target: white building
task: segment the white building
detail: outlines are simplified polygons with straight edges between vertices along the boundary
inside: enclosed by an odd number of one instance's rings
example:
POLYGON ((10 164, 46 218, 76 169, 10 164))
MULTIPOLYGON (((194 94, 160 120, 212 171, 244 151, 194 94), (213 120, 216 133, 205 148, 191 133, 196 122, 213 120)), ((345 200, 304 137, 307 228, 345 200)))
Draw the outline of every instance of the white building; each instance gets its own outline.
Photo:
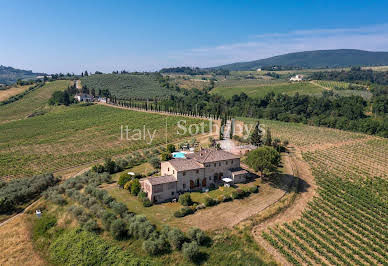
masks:
POLYGON ((95 98, 91 95, 83 93, 78 93, 80 94, 76 94, 74 97, 77 101, 82 102, 92 102, 94 99, 95 98))
POLYGON ((303 75, 295 75, 295 76, 290 78, 290 81, 302 81, 304 77, 303 75))
POLYGON ((223 183, 222 178, 230 178, 233 183, 240 183, 246 181, 247 171, 240 167, 240 157, 231 153, 225 151, 212 149, 206 149, 198 152, 186 154, 185 158, 176 158, 161 163, 161 176, 146 178, 140 181, 143 191, 147 193, 148 198, 153 202, 163 202, 178 197, 178 194, 188 191, 200 190, 204 188, 208 188, 211 184, 217 185, 223 183))

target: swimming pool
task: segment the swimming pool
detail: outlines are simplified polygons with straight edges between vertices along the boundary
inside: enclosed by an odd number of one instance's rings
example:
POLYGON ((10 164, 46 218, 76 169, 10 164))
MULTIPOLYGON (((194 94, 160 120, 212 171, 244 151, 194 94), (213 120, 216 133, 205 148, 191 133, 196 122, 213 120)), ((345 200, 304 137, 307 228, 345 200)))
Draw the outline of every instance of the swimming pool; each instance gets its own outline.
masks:
POLYGON ((185 153, 183 152, 176 152, 172 153, 173 158, 185 158, 185 153))

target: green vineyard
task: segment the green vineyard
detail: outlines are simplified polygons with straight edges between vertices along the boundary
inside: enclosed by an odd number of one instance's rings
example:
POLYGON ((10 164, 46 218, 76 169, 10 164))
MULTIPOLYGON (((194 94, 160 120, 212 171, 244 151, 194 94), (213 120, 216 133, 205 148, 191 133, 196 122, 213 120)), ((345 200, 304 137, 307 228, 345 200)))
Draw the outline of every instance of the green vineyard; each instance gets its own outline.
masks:
POLYGON ((315 82, 324 87, 335 90, 364 90, 368 89, 364 86, 352 83, 345 82, 339 81, 333 81, 319 80, 315 81, 315 82))
MULTIPOLYGON (((98 105, 86 106, 75 105, 70 107, 56 109, 46 115, 0 124, 0 131, 4 133, 0 135, 0 177, 21 177, 54 171, 87 163, 110 156, 123 155, 135 150, 152 147, 166 143, 166 124, 167 122, 168 141, 174 141, 187 135, 178 135, 177 126, 178 121, 185 119, 188 126, 192 124, 198 124, 204 121, 199 119, 185 118, 177 116, 169 116, 132 111, 98 105), (128 127, 129 135, 127 140, 125 131, 121 133, 121 126, 128 127), (149 139, 151 134, 153 138, 149 139)), ((205 131, 208 127, 208 123, 204 123, 205 131)))
POLYGON ((309 162, 319 188, 318 193, 300 219, 280 225, 263 232, 262 237, 274 247, 293 265, 299 265, 303 264, 312 265, 387 265, 388 257, 387 236, 388 218, 388 140, 375 138, 362 142, 357 140, 346 144, 304 153, 302 157, 309 162))

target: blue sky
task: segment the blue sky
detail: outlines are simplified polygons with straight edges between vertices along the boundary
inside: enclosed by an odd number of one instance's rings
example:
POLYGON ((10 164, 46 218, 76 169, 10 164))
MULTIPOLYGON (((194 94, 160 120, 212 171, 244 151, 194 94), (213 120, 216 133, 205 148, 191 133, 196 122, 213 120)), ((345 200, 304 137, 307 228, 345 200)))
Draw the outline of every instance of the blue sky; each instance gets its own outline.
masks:
POLYGON ((73 72, 78 73, 84 70, 109 72, 124 69, 132 71, 156 70, 169 66, 212 66, 240 61, 248 61, 290 52, 322 49, 351 48, 378 51, 388 51, 388 1, 315 1, 210 1, 195 0, 163 1, 101 1, 16 1, 0 0, 1 19, 0 26, 0 64, 50 73, 59 72, 73 72))

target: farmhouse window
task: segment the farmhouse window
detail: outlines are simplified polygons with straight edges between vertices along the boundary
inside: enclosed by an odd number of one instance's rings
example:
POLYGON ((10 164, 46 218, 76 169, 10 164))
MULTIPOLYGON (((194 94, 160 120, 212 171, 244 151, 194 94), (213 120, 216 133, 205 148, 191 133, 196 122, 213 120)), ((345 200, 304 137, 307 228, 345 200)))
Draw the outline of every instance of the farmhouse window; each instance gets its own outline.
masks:
POLYGON ((228 165, 228 161, 226 161, 226 165, 228 165))
POLYGON ((174 194, 174 192, 171 192, 172 197, 174 194))
POLYGON ((221 166, 221 162, 219 162, 219 166, 221 166))
POLYGON ((173 174, 175 174, 175 170, 173 170, 173 174))
POLYGON ((168 169, 168 173, 170 171, 169 167, 168 169))
POLYGON ((216 167, 216 163, 214 163, 214 167, 216 167))
POLYGON ((155 192, 153 193, 163 192, 163 184, 158 184, 160 185, 155 185, 153 191, 155 192))
POLYGON ((183 184, 183 189, 187 188, 186 187, 186 184, 183 184))
POLYGON ((171 182, 173 183, 168 183, 168 190, 175 189, 175 182, 171 182))
POLYGON ((183 173, 183 176, 187 175, 186 174, 185 170, 183 173))
POLYGON ((199 170, 196 170, 197 175, 199 172, 199 170))

